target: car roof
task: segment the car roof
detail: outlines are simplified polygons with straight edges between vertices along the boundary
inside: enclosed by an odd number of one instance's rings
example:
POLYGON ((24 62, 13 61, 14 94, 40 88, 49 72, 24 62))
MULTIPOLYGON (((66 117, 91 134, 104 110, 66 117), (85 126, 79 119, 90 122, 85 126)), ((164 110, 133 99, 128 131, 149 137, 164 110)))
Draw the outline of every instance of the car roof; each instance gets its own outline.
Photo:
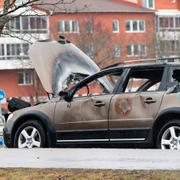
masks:
POLYGON ((140 67, 160 67, 170 65, 175 65, 173 66, 178 65, 180 65, 180 62, 158 62, 154 63, 141 63, 125 64, 121 64, 123 63, 111 65, 102 69, 103 70, 108 69, 121 68, 125 68, 140 67))
MULTIPOLYGON (((114 70, 118 70, 126 68, 141 68, 146 67, 144 68, 153 67, 151 68, 158 67, 164 67, 168 65, 180 65, 180 63, 174 62, 158 62, 154 63, 144 63, 128 64, 114 64, 105 68, 101 69, 102 70, 98 72, 89 76, 88 76, 82 80, 79 84, 79 86, 83 85, 86 82, 91 81, 92 77, 95 77, 101 74, 114 71, 114 70)), ((76 86, 72 87, 72 90, 74 87, 76 86)))

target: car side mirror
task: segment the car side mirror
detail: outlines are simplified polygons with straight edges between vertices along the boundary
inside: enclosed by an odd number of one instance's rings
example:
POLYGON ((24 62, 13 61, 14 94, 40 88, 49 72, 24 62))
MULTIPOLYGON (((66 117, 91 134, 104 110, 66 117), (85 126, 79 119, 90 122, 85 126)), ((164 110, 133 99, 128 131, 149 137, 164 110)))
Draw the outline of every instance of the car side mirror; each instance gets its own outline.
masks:
POLYGON ((60 91, 59 93, 59 97, 60 95, 65 101, 70 102, 72 99, 68 92, 60 91))
POLYGON ((59 96, 63 97, 67 95, 68 95, 68 93, 63 91, 60 91, 59 94, 59 96))

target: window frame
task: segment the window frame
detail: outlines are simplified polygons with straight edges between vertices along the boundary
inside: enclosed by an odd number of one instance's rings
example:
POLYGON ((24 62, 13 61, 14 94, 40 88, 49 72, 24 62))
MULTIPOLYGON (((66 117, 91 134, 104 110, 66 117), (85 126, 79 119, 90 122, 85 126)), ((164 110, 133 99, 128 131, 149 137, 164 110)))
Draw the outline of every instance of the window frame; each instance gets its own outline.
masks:
POLYGON ((162 16, 163 15, 159 16, 158 17, 158 24, 157 22, 158 26, 158 30, 161 30, 159 31, 164 30, 171 30, 169 31, 174 30, 180 30, 180 15, 176 15, 176 16, 171 15, 167 16, 168 15, 162 16), (164 26, 163 28, 163 24, 161 25, 162 22, 161 21, 161 19, 164 19, 164 21, 167 20, 168 24, 168 26, 166 27, 164 26), (179 24, 179 26, 177 26, 176 21, 177 17, 178 18, 179 24), (172 19, 172 26, 171 28, 171 24, 170 19, 172 19))
POLYGON ((144 44, 130 44, 126 46, 127 48, 126 47, 127 51, 127 57, 146 57, 147 55, 147 46, 144 44), (131 49, 131 54, 128 54, 128 47, 132 48, 131 49), (135 47, 139 48, 136 50, 138 50, 138 54, 135 54, 135 47), (141 55, 142 50, 141 47, 144 47, 144 52, 146 53, 142 54, 141 55))
POLYGON ((79 33, 79 24, 78 20, 72 19, 74 20, 59 20, 58 23, 58 33, 66 33, 64 34, 73 33, 79 33), (73 29, 73 24, 74 22, 76 26, 76 30, 74 32, 73 29), (69 27, 69 30, 67 31, 65 26, 66 24, 66 22, 69 27))
MULTIPOLYGON (((121 92, 121 93, 125 94, 134 93, 149 92, 148 93, 154 92, 165 91, 165 80, 167 80, 166 75, 167 71, 167 67, 163 66, 151 67, 143 67, 143 66, 139 68, 136 67, 132 68, 128 68, 128 73, 125 80, 122 85, 121 92), (155 70, 160 70, 161 68, 163 72, 162 73, 162 74, 159 87, 158 86, 158 90, 146 91, 142 91, 140 86, 139 88, 138 86, 137 91, 129 92, 125 92, 126 89, 129 81, 131 77, 130 76, 132 72, 139 71, 155 70)), ((145 82, 144 86, 146 84, 145 82)))
POLYGON ((0 46, 3 45, 4 49, 4 53, 3 57, 1 54, 0 56, 0 60, 8 60, 21 59, 19 60, 24 59, 29 59, 28 52, 28 50, 30 46, 30 44, 26 43, 9 43, 5 44, 0 44, 0 46))
POLYGON ((155 0, 142 0, 143 7, 145 7, 151 9, 155 9, 155 0), (152 7, 150 7, 150 1, 152 1, 152 7))
POLYGON ((114 57, 117 58, 121 56, 121 51, 120 44, 114 44, 114 57))
POLYGON ((142 33, 146 32, 146 23, 144 22, 147 22, 143 19, 134 19, 132 20, 126 20, 125 23, 126 32, 129 33, 142 33), (137 30, 134 30, 133 28, 133 24, 136 23, 137 23, 137 30), (141 26, 140 23, 143 22, 143 30, 141 30, 141 26), (127 22, 129 25, 129 30, 127 30, 127 22))
POLYGON ((113 19, 112 22, 112 32, 115 33, 119 33, 120 31, 120 23, 118 19, 113 19))
POLYGON ((5 49, 4 44, 0 44, 0 60, 4 60, 5 58, 5 49))
MULTIPOLYGON (((72 87, 67 93, 68 93, 68 98, 69 96, 68 100, 72 100, 73 99, 75 94, 79 89, 83 87, 87 84, 91 82, 96 79, 109 74, 113 73, 117 73, 121 71, 122 71, 120 76, 118 80, 117 81, 116 85, 113 90, 111 94, 116 94, 116 93, 118 89, 122 78, 124 78, 123 76, 124 72, 124 68, 122 67, 117 67, 119 68, 114 68, 110 69, 112 68, 105 69, 91 76, 89 76, 81 81, 77 84, 72 87)), ((105 94, 108 95, 110 94, 105 94)), ((84 98, 83 96, 82 98, 84 98)))
MULTIPOLYGON (((44 15, 34 16, 36 15, 32 15, 30 16, 26 16, 12 17, 8 23, 9 29, 10 31, 18 33, 39 33, 37 34, 44 33, 42 34, 47 33, 48 33, 48 17, 44 15), (18 17, 19 21, 19 27, 17 28, 11 28, 14 26, 11 26, 18 17), (32 18, 33 21, 31 22, 34 22, 36 24, 36 28, 32 28, 30 22, 32 18), (23 23, 26 18, 27 24, 26 22, 27 28, 28 29, 24 28, 24 23, 23 23), (44 28, 43 26, 43 21, 44 19, 46 23, 45 26, 44 28), (36 20, 40 18, 40 23, 36 20), (37 28, 39 24, 40 25, 42 26, 39 28, 37 28)), ((15 23, 17 23, 16 21, 15 23)))
MULTIPOLYGON (((113 69, 109 69, 106 73, 106 71, 103 71, 92 76, 87 78, 88 81, 82 85, 77 88, 76 87, 75 93, 82 88, 83 88, 96 81, 99 85, 99 87, 100 85, 102 89, 103 88, 103 84, 100 84, 102 83, 98 80, 101 78, 104 78, 106 76, 110 76, 116 73, 116 72, 119 73, 120 73, 121 70, 121 75, 119 75, 119 77, 117 79, 116 83, 113 88, 112 92, 101 94, 93 94, 89 96, 99 96, 110 95, 115 94, 115 92, 117 88, 119 85, 119 80, 121 79, 123 72, 124 72, 122 68, 117 69, 119 70, 115 69, 113 70, 115 71, 110 71, 113 69)), ((89 97, 87 96, 79 96, 81 97, 89 97)), ((78 96, 73 96, 77 98, 78 96)), ((78 87, 78 84, 77 85, 78 87)))
POLYGON ((33 71, 31 70, 24 70, 19 72, 18 73, 18 83, 16 83, 20 86, 29 86, 33 85, 33 71), (27 79, 26 79, 29 75, 30 79, 30 81, 28 80, 27 82, 27 79), (22 76, 22 82, 20 82, 20 76, 22 76))

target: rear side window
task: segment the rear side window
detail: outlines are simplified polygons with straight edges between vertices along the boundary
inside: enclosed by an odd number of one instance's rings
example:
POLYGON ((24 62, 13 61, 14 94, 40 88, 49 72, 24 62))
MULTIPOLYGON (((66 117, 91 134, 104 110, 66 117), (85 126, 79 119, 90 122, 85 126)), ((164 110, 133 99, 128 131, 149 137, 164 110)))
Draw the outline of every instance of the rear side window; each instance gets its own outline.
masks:
POLYGON ((123 91, 126 93, 134 92, 151 91, 158 91, 160 87, 161 82, 163 74, 164 68, 148 69, 144 68, 146 69, 135 70, 131 70, 126 81, 124 85, 123 91))
MULTIPOLYGON (((174 76, 173 78, 173 75, 175 71, 178 72, 179 71, 180 73, 180 68, 172 68, 171 71, 170 76, 171 74, 170 78, 170 82, 174 82, 179 79, 178 75, 177 77, 174 76)), ((180 74, 179 72, 178 74, 180 74)))
POLYGON ((170 67, 170 69, 168 75, 168 82, 167 83, 166 90, 171 87, 175 85, 177 83, 177 79, 178 77, 177 78, 173 77, 174 70, 175 71, 180 71, 180 67, 170 67))

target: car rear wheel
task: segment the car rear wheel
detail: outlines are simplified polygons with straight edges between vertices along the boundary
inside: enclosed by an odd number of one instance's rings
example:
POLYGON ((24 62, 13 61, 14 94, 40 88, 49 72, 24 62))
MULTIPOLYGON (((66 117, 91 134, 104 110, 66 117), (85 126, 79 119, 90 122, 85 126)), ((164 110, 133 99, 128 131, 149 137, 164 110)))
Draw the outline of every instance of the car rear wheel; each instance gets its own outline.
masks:
POLYGON ((19 148, 36 148, 45 147, 46 143, 45 133, 43 128, 41 124, 34 120, 32 120, 24 123, 18 128, 15 134, 14 143, 14 147, 19 148))
POLYGON ((179 120, 175 120, 167 123, 161 128, 157 138, 157 148, 163 149, 180 150, 180 122, 179 120))

